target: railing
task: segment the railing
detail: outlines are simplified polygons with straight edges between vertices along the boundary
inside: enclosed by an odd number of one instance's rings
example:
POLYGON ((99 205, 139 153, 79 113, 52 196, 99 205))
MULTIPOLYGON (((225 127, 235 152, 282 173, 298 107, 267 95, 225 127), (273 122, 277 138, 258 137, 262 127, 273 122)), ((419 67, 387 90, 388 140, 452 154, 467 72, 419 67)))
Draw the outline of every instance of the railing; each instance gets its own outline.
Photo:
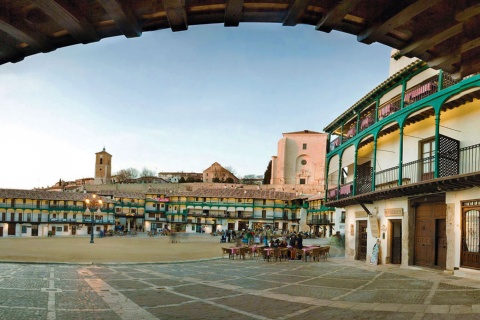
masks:
POLYGON ((438 90, 438 76, 435 76, 409 89, 405 92, 404 99, 404 106, 407 106, 423 99, 437 92, 438 90))
POLYGON ((398 166, 390 168, 375 173, 375 190, 378 190, 390 188, 398 185, 398 171, 399 167, 398 166))
POLYGON ((307 219, 307 225, 320 225, 331 224, 331 221, 328 219, 318 219, 315 218, 311 219, 307 219))
POLYGON ((353 190, 353 183, 351 182, 340 186, 339 194, 339 198, 344 198, 352 196, 353 190))
POLYGON ((383 119, 396 112, 400 110, 401 103, 401 99, 400 96, 393 99, 379 107, 378 112, 378 118, 379 120, 383 119))
POLYGON ((332 151, 339 146, 340 146, 340 137, 338 137, 334 139, 330 142, 330 151, 332 151))
POLYGON ((453 79, 453 77, 449 74, 444 72, 443 75, 443 89, 447 88, 456 84, 462 80, 457 80, 453 79))
POLYGON ((366 116, 360 119, 360 126, 359 130, 360 132, 365 130, 369 127, 374 124, 375 120, 374 121, 374 117, 372 113, 371 113, 366 116))
POLYGON ((436 157, 432 156, 407 163, 402 166, 402 175, 404 179, 408 179, 408 183, 416 183, 422 181, 430 180, 434 178, 434 166, 435 158, 436 157))
POLYGON ((327 199, 330 200, 335 200, 337 199, 338 191, 338 187, 336 187, 334 188, 328 189, 327 194, 327 199))
POLYGON ((470 146, 466 147, 460 149, 460 174, 464 174, 476 172, 480 172, 480 144, 470 146))

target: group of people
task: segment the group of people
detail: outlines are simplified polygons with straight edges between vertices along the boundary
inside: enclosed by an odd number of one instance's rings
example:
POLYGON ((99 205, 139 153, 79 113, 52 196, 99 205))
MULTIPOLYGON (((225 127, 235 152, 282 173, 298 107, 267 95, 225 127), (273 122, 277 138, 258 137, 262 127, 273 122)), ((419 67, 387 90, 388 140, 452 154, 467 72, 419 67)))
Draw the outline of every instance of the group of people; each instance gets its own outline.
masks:
POLYGON ((268 228, 260 230, 244 230, 236 232, 235 230, 231 230, 221 231, 221 242, 236 242, 239 246, 244 245, 262 244, 268 247, 290 247, 299 249, 303 248, 303 240, 304 236, 301 232, 283 233, 277 233, 268 228))

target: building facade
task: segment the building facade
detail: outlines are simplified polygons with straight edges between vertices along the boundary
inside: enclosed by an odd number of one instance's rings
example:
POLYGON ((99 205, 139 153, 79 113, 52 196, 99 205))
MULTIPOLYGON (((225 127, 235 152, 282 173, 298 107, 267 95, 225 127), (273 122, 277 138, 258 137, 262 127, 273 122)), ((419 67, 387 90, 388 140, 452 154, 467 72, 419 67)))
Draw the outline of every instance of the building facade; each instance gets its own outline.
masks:
POLYGON ((150 188, 147 192, 135 192, 111 190, 96 190, 98 194, 104 202, 100 210, 89 213, 85 200, 91 193, 57 192, 49 191, 0 189, 0 237, 12 236, 21 237, 52 235, 56 236, 89 235, 92 231, 98 236, 101 232, 118 231, 149 231, 166 229, 189 233, 208 233, 225 230, 257 229, 269 226, 280 231, 306 231, 306 228, 300 229, 301 216, 306 216, 306 203, 291 193, 262 190, 245 190, 241 188, 228 188, 205 188, 192 191, 175 191, 150 188))
POLYGON ((107 184, 111 183, 112 179, 111 171, 112 167, 112 155, 107 152, 104 147, 101 152, 97 152, 96 154, 95 167, 94 184, 107 184))
POLYGON ((203 182, 207 183, 212 182, 220 182, 235 183, 239 183, 239 179, 229 171, 223 167, 217 162, 215 162, 208 168, 203 171, 203 182))
POLYGON ((323 191, 324 183, 324 176, 326 147, 328 134, 305 130, 297 132, 283 133, 283 138, 279 140, 277 155, 272 157, 271 185, 310 186, 316 186, 319 191, 323 191))
POLYGON ((329 151, 326 158, 327 183, 326 206, 331 207, 345 208, 346 214, 345 228, 346 254, 348 258, 369 261, 374 244, 380 239, 380 262, 422 266, 438 268, 459 274, 480 270, 480 196, 477 186, 480 182, 480 152, 478 119, 480 119, 480 76, 476 75, 456 81, 446 72, 431 70, 423 61, 400 58, 404 61, 393 61, 400 69, 393 66, 390 77, 342 114, 324 129, 329 135, 329 151))

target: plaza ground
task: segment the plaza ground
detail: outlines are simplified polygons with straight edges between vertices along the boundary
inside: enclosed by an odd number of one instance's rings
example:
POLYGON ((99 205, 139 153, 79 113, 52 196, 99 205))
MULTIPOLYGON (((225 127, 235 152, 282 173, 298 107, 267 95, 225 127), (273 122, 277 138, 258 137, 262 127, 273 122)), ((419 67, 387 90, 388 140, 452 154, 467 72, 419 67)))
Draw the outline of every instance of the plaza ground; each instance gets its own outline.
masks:
MULTIPOLYGON (((441 270, 393 265, 372 266, 364 262, 345 260, 342 247, 331 246, 332 256, 325 261, 314 262, 294 261, 268 262, 261 259, 232 260, 221 257, 219 238, 206 235, 193 235, 176 243, 169 243, 169 238, 109 238, 97 239, 91 245, 88 237, 72 238, 0 239, 0 319, 69 319, 126 319, 279 319, 441 319, 480 319, 480 281, 443 274, 441 270), (27 261, 43 261, 43 263, 18 263, 5 261, 6 257, 27 261), (47 263, 54 258, 63 264, 47 263), (138 254, 128 254, 134 250, 138 254)), ((313 239, 305 242, 327 244, 328 239, 313 239)))
MULTIPOLYGON (((0 238, 0 261, 23 262, 68 263, 126 263, 182 261, 217 258, 221 256, 221 247, 226 245, 220 243, 220 237, 203 234, 177 234, 175 243, 171 243, 171 237, 165 236, 147 237, 145 233, 135 236, 94 238, 94 244, 90 243, 90 237, 39 237, 17 238, 0 238)), ((231 247, 234 244, 226 244, 231 247)))

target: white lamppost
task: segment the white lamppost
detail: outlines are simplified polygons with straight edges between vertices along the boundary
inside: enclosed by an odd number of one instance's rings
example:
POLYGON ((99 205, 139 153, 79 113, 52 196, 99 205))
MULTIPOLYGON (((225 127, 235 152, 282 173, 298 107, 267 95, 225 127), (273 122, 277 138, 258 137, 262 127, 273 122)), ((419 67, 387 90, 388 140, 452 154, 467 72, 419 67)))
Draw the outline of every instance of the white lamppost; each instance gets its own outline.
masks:
POLYGON ((94 194, 90 197, 85 199, 86 207, 87 205, 86 214, 91 214, 91 238, 90 243, 94 243, 94 222, 95 220, 94 213, 102 214, 101 213, 100 207, 101 209, 103 202, 96 194, 94 194))

